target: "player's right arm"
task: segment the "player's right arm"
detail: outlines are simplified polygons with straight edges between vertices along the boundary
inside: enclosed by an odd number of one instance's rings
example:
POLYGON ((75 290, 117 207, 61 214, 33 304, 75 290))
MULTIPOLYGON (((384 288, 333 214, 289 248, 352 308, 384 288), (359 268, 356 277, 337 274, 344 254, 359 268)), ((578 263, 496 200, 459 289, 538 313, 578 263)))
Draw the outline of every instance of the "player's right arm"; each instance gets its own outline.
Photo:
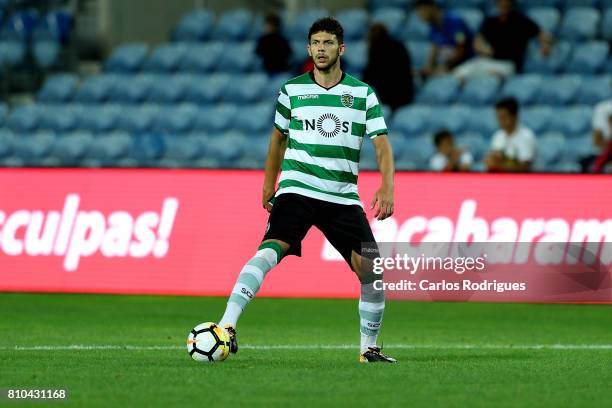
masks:
POLYGON ((272 206, 269 202, 276 190, 276 182, 287 145, 287 136, 282 133, 276 127, 272 130, 265 167, 265 175, 263 189, 262 204, 264 208, 270 212, 272 208, 272 206))

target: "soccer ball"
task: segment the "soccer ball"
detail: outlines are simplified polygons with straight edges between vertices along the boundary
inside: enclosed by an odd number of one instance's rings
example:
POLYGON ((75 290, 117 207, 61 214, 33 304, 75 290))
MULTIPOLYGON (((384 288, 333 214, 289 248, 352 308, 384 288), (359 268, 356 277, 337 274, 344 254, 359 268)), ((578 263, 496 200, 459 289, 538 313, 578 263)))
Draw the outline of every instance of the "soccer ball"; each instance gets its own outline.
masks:
POLYGON ((198 362, 209 362, 222 361, 226 359, 229 353, 230 340, 227 331, 220 327, 215 323, 209 322, 198 324, 189 334, 187 341, 187 349, 191 357, 198 362))

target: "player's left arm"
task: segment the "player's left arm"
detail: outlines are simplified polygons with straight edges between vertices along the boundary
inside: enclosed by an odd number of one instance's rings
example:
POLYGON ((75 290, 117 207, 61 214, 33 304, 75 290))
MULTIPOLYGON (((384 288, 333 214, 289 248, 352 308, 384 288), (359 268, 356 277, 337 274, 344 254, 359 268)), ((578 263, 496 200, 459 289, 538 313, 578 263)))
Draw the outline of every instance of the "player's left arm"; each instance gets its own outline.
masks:
POLYGON ((392 147, 386 134, 381 134, 372 139, 376 154, 378 165, 382 178, 380 187, 376 192, 371 203, 371 210, 376 207, 375 216, 378 220, 383 220, 391 216, 394 211, 394 175, 395 171, 392 147))

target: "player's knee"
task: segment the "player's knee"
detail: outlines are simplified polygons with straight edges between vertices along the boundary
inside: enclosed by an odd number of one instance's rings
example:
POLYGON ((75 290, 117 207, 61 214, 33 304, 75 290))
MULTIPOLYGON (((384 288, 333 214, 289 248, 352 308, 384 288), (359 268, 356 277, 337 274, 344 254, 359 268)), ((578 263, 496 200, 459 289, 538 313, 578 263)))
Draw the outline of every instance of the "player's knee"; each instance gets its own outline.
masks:
POLYGON ((360 255, 353 251, 351 254, 351 265, 353 270, 356 274, 361 283, 366 283, 375 280, 376 276, 373 272, 373 264, 371 260, 360 255))
POLYGON ((269 259, 273 265, 277 265, 287 252, 291 246, 287 243, 279 240, 271 239, 262 242, 260 246, 258 247, 258 251, 266 250, 272 254, 274 259, 269 259))

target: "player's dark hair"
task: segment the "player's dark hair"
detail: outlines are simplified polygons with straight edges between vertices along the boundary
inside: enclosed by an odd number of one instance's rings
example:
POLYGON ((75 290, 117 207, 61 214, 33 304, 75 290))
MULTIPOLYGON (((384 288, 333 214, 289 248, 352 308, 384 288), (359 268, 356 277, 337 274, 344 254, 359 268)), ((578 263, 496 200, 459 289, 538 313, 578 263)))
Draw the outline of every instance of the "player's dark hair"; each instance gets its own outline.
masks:
POLYGON ((434 134, 434 143, 436 147, 439 147, 442 142, 446 139, 452 139, 453 135, 452 134, 449 130, 445 129, 440 130, 434 134))
POLYGON ((434 0, 417 0, 415 3, 414 8, 417 8, 423 6, 431 6, 439 8, 439 4, 434 0))
POLYGON ((519 109, 519 105, 516 99, 512 97, 507 97, 509 98, 504 98, 498 101, 495 106, 496 109, 504 109, 514 116, 518 115, 519 109))
POLYGON ((279 16, 274 13, 270 13, 265 16, 265 22, 273 27, 277 29, 279 29, 281 25, 281 21, 279 16))
POLYGON ((326 32, 335 35, 337 39, 339 44, 343 44, 344 32, 343 28, 341 25, 335 18, 331 17, 325 17, 315 21, 312 25, 309 30, 308 37, 308 41, 310 44, 311 36, 319 32, 326 32))

